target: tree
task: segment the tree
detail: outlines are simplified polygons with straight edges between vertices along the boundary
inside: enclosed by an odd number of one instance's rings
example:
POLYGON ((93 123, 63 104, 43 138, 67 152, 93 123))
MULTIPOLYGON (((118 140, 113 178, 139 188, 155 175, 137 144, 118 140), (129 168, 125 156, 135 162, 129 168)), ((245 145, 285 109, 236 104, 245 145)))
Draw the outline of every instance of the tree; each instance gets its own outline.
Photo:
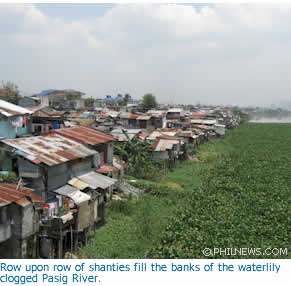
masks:
POLYGON ((129 94, 125 94, 122 100, 119 101, 119 105, 122 106, 126 106, 128 103, 130 96, 129 94))
MULTIPOLYGON (((127 172, 131 175, 144 178, 148 174, 149 174, 151 170, 154 166, 153 165, 152 157, 153 151, 153 147, 147 142, 139 138, 138 134, 131 139, 128 136, 128 141, 122 144, 114 144, 114 153, 118 155, 123 160, 127 163, 128 167, 127 172)), ((123 132, 127 135, 126 131, 123 132)), ((157 173, 156 169, 154 173, 157 173)))
POLYGON ((18 86, 14 83, 11 81, 5 81, 7 82, 2 81, 2 85, 1 88, 7 91, 7 95, 5 96, 1 96, 1 99, 7 101, 11 103, 16 104, 18 103, 19 91, 18 86))
POLYGON ((8 91, 13 92, 13 93, 18 95, 19 93, 18 86, 14 83, 11 81, 5 81, 7 82, 2 81, 2 88, 8 91))
POLYGON ((93 104, 95 100, 94 98, 87 98, 83 101, 85 102, 85 106, 88 107, 93 106, 93 104))
POLYGON ((74 94, 68 93, 70 94, 66 94, 66 99, 69 100, 78 100, 82 97, 81 96, 80 94, 74 94))
POLYGON ((153 94, 148 93, 143 96, 141 106, 142 106, 142 110, 145 112, 153 108, 156 108, 158 104, 157 104, 155 96, 151 95, 153 94))

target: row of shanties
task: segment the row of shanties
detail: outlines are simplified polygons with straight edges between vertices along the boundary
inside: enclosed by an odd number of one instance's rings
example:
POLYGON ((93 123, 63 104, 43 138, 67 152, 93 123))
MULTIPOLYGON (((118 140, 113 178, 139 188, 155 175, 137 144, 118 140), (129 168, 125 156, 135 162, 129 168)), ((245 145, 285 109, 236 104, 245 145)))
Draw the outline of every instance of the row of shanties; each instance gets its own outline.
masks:
POLYGON ((8 184, 0 184, 0 241, 1 257, 5 258, 36 257, 48 258, 63 257, 66 251, 73 251, 77 246, 79 242, 86 242, 88 231, 93 230, 105 220, 105 212, 106 204, 112 197, 113 190, 117 188, 123 173, 123 166, 113 155, 113 136, 100 132, 91 127, 85 126, 79 126, 68 128, 53 129, 38 136, 26 136, 18 138, 31 122, 30 113, 26 110, 9 103, 0 103, 1 144, 1 170, 5 170, 4 161, 9 161, 8 169, 14 169, 21 180, 18 185, 8 184), (19 121, 21 117, 22 124, 14 123, 19 121))
MULTIPOLYGON (((201 144, 213 138, 223 138, 226 129, 236 127, 241 119, 233 115, 230 109, 208 107, 189 109, 178 107, 163 107, 142 113, 134 103, 122 110, 115 104, 111 106, 92 108, 79 107, 75 110, 55 110, 47 106, 64 104, 64 91, 44 91, 35 98, 23 99, 21 104, 29 106, 29 100, 35 101, 41 104, 25 108, 0 100, 0 174, 15 170, 19 179, 18 185, 2 185, 0 196, 0 250, 3 258, 27 257, 62 258, 66 251, 73 252, 79 242, 86 242, 88 231, 93 230, 105 220, 106 203, 111 199, 114 189, 123 188, 122 178, 125 166, 113 153, 113 144, 120 144, 136 136, 148 142, 153 148, 153 160, 163 160, 171 168, 175 163, 187 158, 201 144), (8 246, 13 248, 13 251, 8 251, 8 246)), ((79 103, 78 94, 69 94, 75 103, 79 103)))

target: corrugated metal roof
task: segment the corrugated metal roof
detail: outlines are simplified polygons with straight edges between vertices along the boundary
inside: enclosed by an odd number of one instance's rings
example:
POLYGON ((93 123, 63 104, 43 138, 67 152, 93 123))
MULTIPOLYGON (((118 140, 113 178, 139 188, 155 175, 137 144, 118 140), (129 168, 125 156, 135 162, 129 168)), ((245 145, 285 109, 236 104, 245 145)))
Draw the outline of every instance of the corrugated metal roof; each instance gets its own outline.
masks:
POLYGON ((56 133, 68 138, 76 141, 83 144, 94 145, 115 141, 116 139, 112 136, 96 130, 94 128, 87 126, 77 126, 75 127, 58 129, 51 132, 56 133))
POLYGON ((1 114, 7 117, 18 115, 32 114, 33 112, 27 109, 14 104, 8 102, 3 100, 0 100, 0 114, 1 114))
POLYGON ((113 185, 117 182, 117 180, 97 173, 94 171, 93 171, 86 174, 77 177, 80 179, 80 180, 88 184, 90 188, 95 189, 99 188, 104 189, 105 189, 113 185))
MULTIPOLYGON (((122 129, 115 129, 111 131, 111 135, 112 135, 118 139, 118 141, 128 141, 127 137, 122 131, 122 129)), ((141 129, 123 129, 127 134, 130 139, 132 139, 134 136, 142 131, 141 129)))
POLYGON ((202 120, 198 119, 194 119, 190 120, 191 124, 202 124, 202 120))
POLYGON ((127 118, 132 119, 136 119, 140 116, 136 115, 131 115, 127 118))
POLYGON ((171 140, 163 139, 157 138, 159 139, 155 139, 157 140, 153 145, 153 146, 155 150, 153 151, 163 151, 170 150, 172 149, 174 145, 179 144, 179 140, 171 140))
POLYGON ((85 157, 96 154, 96 151, 90 149, 77 142, 62 136, 56 133, 46 134, 46 135, 30 137, 15 139, 6 140, 2 141, 2 142, 21 151, 20 155, 37 164, 41 162, 49 166, 60 164, 71 160, 85 157))
POLYGON ((71 113, 69 117, 72 118, 80 118, 82 116, 83 112, 74 112, 72 113, 71 113))
POLYGON ((69 184, 81 190, 83 190, 88 187, 89 187, 89 185, 82 181, 77 178, 72 178, 72 179, 68 181, 68 185, 69 184))
POLYGON ((141 120, 150 120, 151 118, 151 116, 141 115, 143 116, 138 116, 138 118, 136 119, 141 120))
POLYGON ((54 190, 54 192, 61 195, 66 196, 70 198, 78 205, 79 205, 84 202, 90 200, 91 198, 89 195, 82 192, 77 188, 69 185, 65 185, 60 188, 56 190, 54 190))
POLYGON ((179 132, 177 131, 167 131, 163 130, 163 131, 156 130, 154 131, 149 135, 149 139, 153 140, 158 137, 161 136, 169 136, 173 137, 179 132))
POLYGON ((122 119, 126 119, 131 118, 129 117, 133 114, 127 113, 122 113, 118 116, 122 119))
POLYGON ((139 135, 142 139, 146 139, 149 135, 150 134, 139 134, 139 135))
POLYGON ((15 203, 22 206, 23 207, 24 207, 30 204, 31 202, 25 197, 24 197, 16 201, 15 202, 15 203))
POLYGON ((4 206, 9 204, 13 202, 17 202, 18 200, 18 204, 22 204, 20 205, 26 204, 26 200, 20 200, 28 196, 33 202, 43 202, 42 198, 34 194, 33 194, 31 189, 21 187, 16 190, 17 189, 17 185, 16 184, 12 184, 0 183, 0 206, 4 206))
POLYGON ((34 117, 62 117, 65 113, 65 111, 58 111, 54 110, 50 111, 39 110, 35 112, 31 115, 34 117))
POLYGON ((181 108, 174 108, 170 109, 166 112, 170 113, 168 112, 173 113, 179 113, 183 112, 183 109, 181 108))
POLYGON ((202 124, 211 125, 218 123, 217 122, 217 120, 215 119, 211 120, 202 120, 202 124))
POLYGON ((196 117, 202 117, 206 116, 206 113, 191 113, 191 116, 196 117))

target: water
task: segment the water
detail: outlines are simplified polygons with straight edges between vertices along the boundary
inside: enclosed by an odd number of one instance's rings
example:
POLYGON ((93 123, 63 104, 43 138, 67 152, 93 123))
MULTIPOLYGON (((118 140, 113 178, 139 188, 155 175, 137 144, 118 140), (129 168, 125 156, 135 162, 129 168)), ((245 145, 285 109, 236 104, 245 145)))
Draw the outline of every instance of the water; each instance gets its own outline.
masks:
POLYGON ((291 123, 291 117, 277 118, 271 118, 263 117, 261 118, 253 119, 248 122, 261 123, 291 123))

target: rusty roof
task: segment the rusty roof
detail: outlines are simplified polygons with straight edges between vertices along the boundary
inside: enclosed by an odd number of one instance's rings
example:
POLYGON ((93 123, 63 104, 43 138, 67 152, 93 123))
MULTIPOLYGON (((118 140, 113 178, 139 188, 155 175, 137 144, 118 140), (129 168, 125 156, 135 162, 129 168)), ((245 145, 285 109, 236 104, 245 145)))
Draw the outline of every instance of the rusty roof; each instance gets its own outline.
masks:
POLYGON ((40 136, 36 136, 16 139, 12 139, 1 141, 6 144, 17 149, 16 153, 37 164, 42 163, 51 166, 63 163, 72 160, 85 157, 96 154, 96 151, 90 149, 75 141, 52 132, 48 134, 44 134, 40 136))
POLYGON ((54 110, 48 111, 40 110, 38 110, 31 115, 34 117, 62 117, 65 113, 65 111, 58 111, 54 110))
POLYGON ((7 205, 13 202, 15 202, 21 205, 25 205, 27 201, 22 199, 29 197, 32 202, 43 202, 42 198, 32 193, 32 190, 27 188, 21 187, 17 190, 17 186, 16 184, 12 184, 0 183, 0 207, 3 206, 7 205))
POLYGON ((98 131, 92 127, 86 126, 75 126, 77 127, 65 128, 59 129, 52 131, 63 136, 76 141, 83 144, 94 145, 113 141, 117 140, 111 135, 106 134, 102 132, 98 131))
POLYGON ((87 106, 89 107, 78 107, 77 109, 78 111, 81 110, 79 111, 89 110, 93 110, 95 109, 91 106, 87 106))
POLYGON ((108 173, 118 171, 118 169, 116 167, 108 165, 104 165, 99 168, 95 170, 97 171, 95 172, 107 174, 108 173))
POLYGON ((17 93, 13 91, 2 88, 0 88, 0 96, 13 96, 17 95, 17 93))
POLYGON ((136 119, 139 118, 139 115, 132 115, 128 118, 132 119, 136 119))
POLYGON ((69 117, 72 118, 80 118, 83 113, 84 112, 72 112, 69 117))

